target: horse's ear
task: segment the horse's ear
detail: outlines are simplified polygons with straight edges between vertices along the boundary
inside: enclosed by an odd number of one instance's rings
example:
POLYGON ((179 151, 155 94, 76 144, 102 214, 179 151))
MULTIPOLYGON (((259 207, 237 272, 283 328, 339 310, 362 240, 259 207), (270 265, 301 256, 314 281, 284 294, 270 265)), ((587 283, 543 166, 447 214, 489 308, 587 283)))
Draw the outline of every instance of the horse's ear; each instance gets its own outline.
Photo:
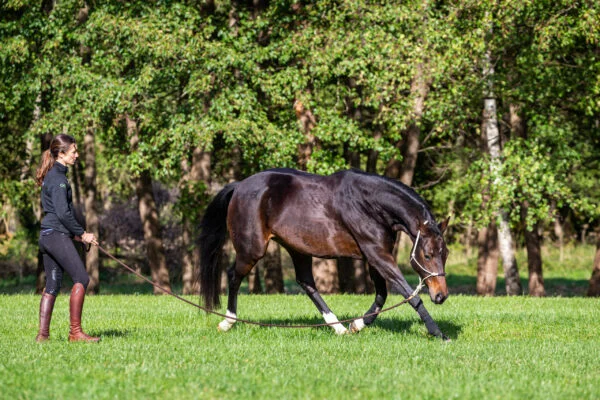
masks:
POLYGON ((444 233, 448 226, 450 218, 450 216, 448 216, 445 220, 438 224, 438 226, 442 234, 444 233))

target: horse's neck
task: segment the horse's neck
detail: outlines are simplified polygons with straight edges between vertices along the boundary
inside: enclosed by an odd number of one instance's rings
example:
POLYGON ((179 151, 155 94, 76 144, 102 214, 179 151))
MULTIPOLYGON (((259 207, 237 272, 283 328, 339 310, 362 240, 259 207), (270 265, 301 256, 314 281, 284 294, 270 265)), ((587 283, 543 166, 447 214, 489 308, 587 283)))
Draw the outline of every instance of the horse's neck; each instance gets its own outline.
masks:
POLYGON ((386 197, 386 202, 382 203, 382 207, 392 218, 402 225, 414 241, 418 233, 420 224, 423 223, 427 224, 431 219, 426 206, 420 199, 416 198, 410 193, 404 192, 401 188, 392 186, 386 197))

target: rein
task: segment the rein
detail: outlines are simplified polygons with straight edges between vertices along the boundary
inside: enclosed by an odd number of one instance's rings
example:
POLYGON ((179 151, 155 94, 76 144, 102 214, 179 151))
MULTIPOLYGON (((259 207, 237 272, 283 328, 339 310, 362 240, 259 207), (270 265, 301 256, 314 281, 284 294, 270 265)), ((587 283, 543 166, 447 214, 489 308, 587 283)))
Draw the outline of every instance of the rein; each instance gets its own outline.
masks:
MULTIPOLYGON (((216 315, 233 321, 264 327, 289 328, 309 328, 331 326, 336 324, 353 322, 357 320, 376 315, 389 311, 406 303, 413 299, 421 290, 425 284, 425 280, 431 276, 440 276, 432 274, 423 279, 419 276, 419 284, 410 296, 398 303, 389 307, 357 317, 328 323, 293 325, 273 324, 265 323, 242 319, 234 317, 208 309, 200 305, 186 299, 157 284, 133 269, 111 254, 97 243, 97 247, 107 256, 118 263, 124 268, 141 279, 163 292, 180 300, 207 313, 216 315)), ((429 273, 428 271, 418 264, 423 269, 429 273)), ((414 250, 411 258, 414 256, 414 250)))

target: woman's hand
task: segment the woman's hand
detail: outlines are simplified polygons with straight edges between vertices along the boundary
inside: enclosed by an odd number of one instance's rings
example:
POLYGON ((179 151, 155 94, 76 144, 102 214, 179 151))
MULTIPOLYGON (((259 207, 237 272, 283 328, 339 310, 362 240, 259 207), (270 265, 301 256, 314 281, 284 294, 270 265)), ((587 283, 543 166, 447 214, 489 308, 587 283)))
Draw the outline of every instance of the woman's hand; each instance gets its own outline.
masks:
POLYGON ((82 241, 87 244, 91 244, 98 245, 97 239, 93 233, 84 232, 81 238, 82 241))

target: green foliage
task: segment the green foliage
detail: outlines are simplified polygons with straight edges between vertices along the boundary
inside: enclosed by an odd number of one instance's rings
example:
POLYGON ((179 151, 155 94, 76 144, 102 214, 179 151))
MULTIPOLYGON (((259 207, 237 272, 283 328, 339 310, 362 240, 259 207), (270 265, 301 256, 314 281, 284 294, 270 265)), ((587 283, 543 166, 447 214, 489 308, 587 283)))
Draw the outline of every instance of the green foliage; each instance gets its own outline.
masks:
POLYGON ((487 223, 501 207, 509 211, 512 222, 519 222, 521 202, 530 203, 526 224, 546 221, 558 211, 570 210, 579 222, 598 221, 600 131, 597 117, 600 113, 599 13, 593 3, 560 1, 486 2, 475 0, 452 4, 425 1, 375 2, 363 0, 298 2, 277 0, 256 4, 234 1, 196 2, 167 1, 91 2, 85 10, 81 1, 39 2, 7 1, 0 6, 0 129, 3 140, 0 150, 0 185, 2 200, 31 215, 35 190, 19 176, 22 165, 40 156, 39 134, 66 132, 76 137, 80 144, 87 129, 95 130, 99 186, 104 197, 131 198, 135 178, 144 170, 168 187, 177 186, 181 194, 177 212, 181 215, 198 215, 206 202, 204 189, 186 187, 183 165, 197 146, 213 152, 212 179, 225 183, 233 174, 242 178, 265 168, 297 166, 297 146, 307 141, 293 105, 300 100, 317 120, 312 132, 320 141, 307 166, 311 172, 328 173, 349 167, 348 151, 363 159, 377 154, 376 172, 383 173, 388 161, 400 159, 403 134, 419 118, 421 147, 413 185, 430 201, 437 215, 454 214, 454 224, 487 223), (502 164, 491 174, 480 132, 482 99, 493 88, 505 141, 502 164), (503 118, 512 107, 517 107, 527 127, 525 136, 518 138, 503 118), (417 97, 413 87, 420 74, 428 89, 421 117, 413 114, 417 97), (486 50, 490 51, 495 70, 491 87, 483 72, 486 50), (126 122, 128 118, 136 124, 139 140, 133 146, 126 122), (27 142, 34 143, 33 154, 26 153, 27 142))

